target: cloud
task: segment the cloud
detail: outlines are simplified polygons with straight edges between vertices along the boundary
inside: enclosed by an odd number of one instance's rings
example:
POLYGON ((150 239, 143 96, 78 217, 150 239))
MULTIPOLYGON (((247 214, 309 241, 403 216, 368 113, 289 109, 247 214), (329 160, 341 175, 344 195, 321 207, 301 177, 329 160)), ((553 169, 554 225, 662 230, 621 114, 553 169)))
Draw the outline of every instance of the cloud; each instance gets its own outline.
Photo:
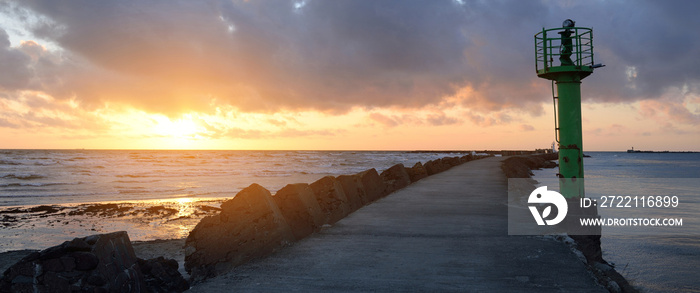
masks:
MULTIPOLYGON (((486 125, 509 122, 496 114, 506 110, 526 113, 535 116, 544 114, 542 103, 550 100, 549 83, 533 74, 533 35, 543 27, 557 27, 565 16, 574 18, 578 25, 595 28, 596 60, 609 65, 585 80, 583 87, 584 99, 596 102, 627 102, 656 99, 669 88, 687 86, 697 94, 700 80, 700 40, 687 30, 700 25, 700 20, 693 14, 700 9, 700 2, 609 2, 571 1, 566 3, 511 1, 308 1, 298 8, 293 1, 136 1, 83 1, 28 0, 0 3, 0 9, 19 15, 36 40, 28 40, 18 47, 11 47, 6 32, 0 32, 0 63, 13 70, 0 72, 0 86, 5 90, 40 90, 60 100, 73 99, 86 109, 95 109, 119 102, 145 111, 174 115, 192 111, 212 113, 219 107, 234 107, 245 112, 268 112, 312 110, 338 114, 354 109, 396 108, 415 109, 450 103, 469 109, 471 121, 486 125), (634 68, 635 77, 629 77, 630 68, 634 68)), ((391 117, 375 116, 383 126, 396 126, 402 122, 391 117)), ((457 120, 433 119, 434 125, 457 124, 457 120)))
POLYGON ((501 112, 496 112, 491 114, 483 115, 477 114, 473 112, 469 112, 465 113, 466 117, 474 124, 479 126, 486 127, 505 124, 509 123, 513 120, 512 117, 502 110, 501 112))
POLYGON ((2 117, 0 117, 0 127, 4 127, 16 129, 21 127, 18 125, 10 121, 6 118, 2 117))
POLYGON ((24 54, 28 56, 33 60, 37 60, 45 55, 47 51, 47 49, 43 46, 34 41, 30 40, 26 41, 22 41, 19 47, 19 48, 24 54))
POLYGON ((250 139, 257 139, 265 137, 267 135, 269 135, 264 132, 259 130, 244 129, 238 128, 230 128, 232 129, 228 129, 225 133, 224 136, 233 138, 250 139))
POLYGON ((396 127, 401 125, 420 126, 426 126, 424 125, 434 126, 453 125, 461 123, 461 119, 447 115, 444 111, 434 110, 432 111, 423 111, 414 113, 397 115, 387 115, 377 112, 372 112, 367 116, 370 120, 388 128, 396 127))
POLYGON ((271 137, 306 137, 331 136, 335 136, 340 135, 347 132, 346 130, 342 129, 334 129, 312 130, 303 130, 288 128, 284 129, 276 132, 275 131, 271 137))
POLYGON ((279 127, 286 126, 287 124, 287 122, 283 120, 273 119, 267 119, 267 121, 268 123, 279 127))
POLYGON ((661 123, 666 123, 670 121, 681 124, 696 125, 700 125, 700 113, 693 113, 683 105, 670 101, 646 100, 640 102, 639 112, 644 117, 648 119, 655 119, 661 123))
MULTIPOLYGON (((50 20, 33 28, 34 34, 58 44, 69 59, 78 64, 63 64, 64 84, 46 88, 51 94, 65 97, 74 95, 88 104, 117 100, 155 111, 170 112, 205 104, 210 97, 247 111, 274 111, 280 109, 315 109, 325 111, 345 111, 356 106, 420 106, 437 100, 451 91, 450 83, 463 78, 454 74, 459 69, 451 58, 460 59, 463 39, 454 28, 455 38, 446 39, 439 33, 449 25, 427 17, 418 2, 397 6, 388 3, 347 1, 334 3, 313 2, 303 7, 303 14, 296 13, 290 2, 235 2, 213 1, 207 3, 181 2, 88 2, 73 6, 69 3, 56 8, 54 1, 28 1, 21 4, 50 20), (407 20, 422 19, 421 25, 407 25, 407 20), (65 29, 53 30, 47 27, 61 27, 65 29)), ((452 5, 430 5, 431 12, 456 20, 460 20, 461 12, 452 5)))
POLYGON ((25 88, 28 86, 31 73, 29 66, 30 58, 18 49, 10 47, 9 35, 0 27, 0 62, 3 68, 0 72, 0 89, 11 90, 15 90, 25 88))
POLYGON ((399 123, 394 119, 380 113, 370 113, 369 116, 370 120, 374 121, 386 127, 394 127, 399 125, 399 123))
POLYGON ((253 129, 232 128, 227 130, 223 136, 238 139, 253 139, 276 138, 287 138, 308 137, 331 136, 336 136, 347 132, 346 130, 338 129, 333 130, 329 129, 321 130, 302 130, 290 128, 286 128, 275 131, 265 131, 253 129))
POLYGON ((672 134, 684 136, 687 135, 699 135, 700 133, 697 129, 688 130, 682 129, 680 129, 674 125, 670 123, 666 122, 667 123, 661 123, 658 130, 660 133, 667 134, 672 134))
POLYGON ((428 124, 433 126, 452 125, 457 124, 461 122, 460 119, 454 117, 450 117, 448 116, 444 113, 441 113, 437 114, 432 114, 428 115, 427 120, 428 124))
POLYGON ((602 128, 601 127, 595 128, 591 130, 587 130, 586 133, 596 136, 607 136, 618 137, 623 134, 628 133, 629 133, 628 128, 622 125, 618 124, 612 124, 602 128))
POLYGON ((533 131, 536 129, 531 125, 525 124, 521 124, 519 127, 520 131, 533 131))
POLYGON ((617 133, 621 133, 626 131, 628 129, 624 126, 619 124, 613 124, 609 126, 609 130, 612 132, 617 133))

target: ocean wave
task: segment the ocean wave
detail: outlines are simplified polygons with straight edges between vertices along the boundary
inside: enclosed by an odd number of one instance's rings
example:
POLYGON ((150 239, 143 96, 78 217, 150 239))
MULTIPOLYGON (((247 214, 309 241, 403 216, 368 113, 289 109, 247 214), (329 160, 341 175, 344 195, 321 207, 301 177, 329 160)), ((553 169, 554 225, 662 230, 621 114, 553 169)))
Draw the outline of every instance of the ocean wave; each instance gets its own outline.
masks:
POLYGON ((38 166, 49 166, 53 165, 60 164, 60 161, 53 161, 49 162, 34 162, 33 165, 38 166))
POLYGON ((141 175, 129 174, 125 174, 123 175, 115 175, 115 177, 122 178, 140 178, 151 177, 148 175, 141 175))
POLYGON ((50 182, 48 183, 14 183, 0 184, 0 188, 15 187, 43 187, 50 186, 69 185, 73 185, 80 184, 79 182, 77 183, 54 182, 50 182))
POLYGON ((113 181, 114 183, 131 184, 135 183, 139 184, 148 183, 156 183, 161 181, 163 180, 158 179, 155 179, 151 180, 117 180, 113 181))
POLYGON ((121 194, 140 194, 145 193, 146 189, 144 188, 132 188, 128 190, 121 189, 123 190, 118 190, 118 193, 121 194))
POLYGON ((1 176, 0 177, 0 178, 5 179, 9 179, 28 180, 32 180, 46 178, 46 176, 35 174, 9 174, 1 176))
POLYGON ((75 157, 65 160, 68 161, 72 161, 85 160, 88 158, 84 157, 82 157, 78 156, 80 157, 75 157))
MULTIPOLYGON (((67 192, 61 192, 53 191, 48 194, 38 190, 39 193, 28 193, 27 190, 22 190, 18 193, 6 194, 0 193, 0 208, 7 206, 32 205, 39 204, 53 204, 57 203, 56 201, 52 200, 49 202, 36 201, 28 202, 25 200, 16 200, 19 199, 44 198, 49 199, 63 199, 57 202, 60 203, 68 203, 75 198, 84 198, 86 202, 95 198, 95 196, 104 195, 103 193, 93 192, 77 192, 73 191, 67 192)), ((37 192, 36 190, 31 192, 37 192)))
POLYGON ((14 166, 19 165, 23 165, 23 163, 15 161, 9 160, 0 160, 0 165, 10 165, 14 166))
POLYGON ((267 170, 263 170, 257 172, 252 175, 255 177, 288 177, 293 175, 288 171, 281 171, 267 170))
POLYGON ((89 170, 79 170, 81 171, 76 171, 75 174, 78 174, 86 176, 92 176, 93 172, 89 170))

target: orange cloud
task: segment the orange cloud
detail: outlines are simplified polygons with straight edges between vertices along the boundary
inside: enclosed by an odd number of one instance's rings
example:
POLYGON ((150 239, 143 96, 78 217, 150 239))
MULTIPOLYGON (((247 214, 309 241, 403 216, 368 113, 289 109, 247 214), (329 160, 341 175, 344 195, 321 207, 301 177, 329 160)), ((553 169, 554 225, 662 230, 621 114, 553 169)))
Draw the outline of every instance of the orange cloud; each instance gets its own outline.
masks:
POLYGON ((536 129, 531 125, 525 124, 521 124, 519 127, 521 131, 532 131, 536 129))
POLYGON ((684 103, 680 103, 670 100, 645 100, 639 102, 639 112, 644 118, 655 119, 661 122, 667 123, 669 121, 682 124, 695 125, 700 125, 700 113, 693 113, 686 107, 684 103))
POLYGON ((370 119, 386 127, 394 127, 399 125, 399 123, 394 119, 382 114, 378 113, 371 113, 369 116, 370 119))

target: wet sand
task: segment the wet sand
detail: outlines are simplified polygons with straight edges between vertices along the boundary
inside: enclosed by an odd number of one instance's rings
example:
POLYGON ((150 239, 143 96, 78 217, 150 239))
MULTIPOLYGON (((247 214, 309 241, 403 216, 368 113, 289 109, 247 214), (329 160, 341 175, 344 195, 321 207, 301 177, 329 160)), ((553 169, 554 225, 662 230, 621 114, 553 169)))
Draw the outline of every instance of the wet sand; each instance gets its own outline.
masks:
POLYGON ((19 260, 33 252, 45 249, 79 237, 118 231, 127 231, 132 242, 137 258, 149 259, 161 256, 178 261, 180 271, 187 279, 188 275, 184 269, 184 243, 189 231, 204 217, 218 212, 220 204, 226 199, 202 199, 181 198, 175 199, 128 202, 96 203, 65 205, 47 205, 23 207, 0 208, 0 270, 0 274, 19 260))
POLYGON ((163 239, 181 239, 186 237, 191 229, 204 217, 218 212, 220 204, 225 199, 202 199, 181 198, 177 199, 155 200, 131 202, 97 203, 66 205, 47 205, 28 207, 13 207, 0 209, 0 252, 31 249, 38 250, 47 248, 78 237, 84 237, 89 235, 119 231, 128 231, 130 239, 134 241, 145 241, 163 239))

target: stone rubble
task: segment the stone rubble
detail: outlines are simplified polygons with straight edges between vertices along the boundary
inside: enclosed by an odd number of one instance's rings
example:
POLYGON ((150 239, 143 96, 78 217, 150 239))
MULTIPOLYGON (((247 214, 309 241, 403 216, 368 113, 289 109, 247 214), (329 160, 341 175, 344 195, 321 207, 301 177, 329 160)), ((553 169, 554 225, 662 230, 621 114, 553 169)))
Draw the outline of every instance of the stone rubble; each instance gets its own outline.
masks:
POLYGON ((149 260, 143 260, 136 257, 127 232, 121 231, 112 233, 93 235, 64 242, 63 244, 30 254, 6 270, 0 280, 0 292, 182 292, 190 287, 188 283, 178 271, 178 263, 174 260, 167 260, 161 257, 149 260))

